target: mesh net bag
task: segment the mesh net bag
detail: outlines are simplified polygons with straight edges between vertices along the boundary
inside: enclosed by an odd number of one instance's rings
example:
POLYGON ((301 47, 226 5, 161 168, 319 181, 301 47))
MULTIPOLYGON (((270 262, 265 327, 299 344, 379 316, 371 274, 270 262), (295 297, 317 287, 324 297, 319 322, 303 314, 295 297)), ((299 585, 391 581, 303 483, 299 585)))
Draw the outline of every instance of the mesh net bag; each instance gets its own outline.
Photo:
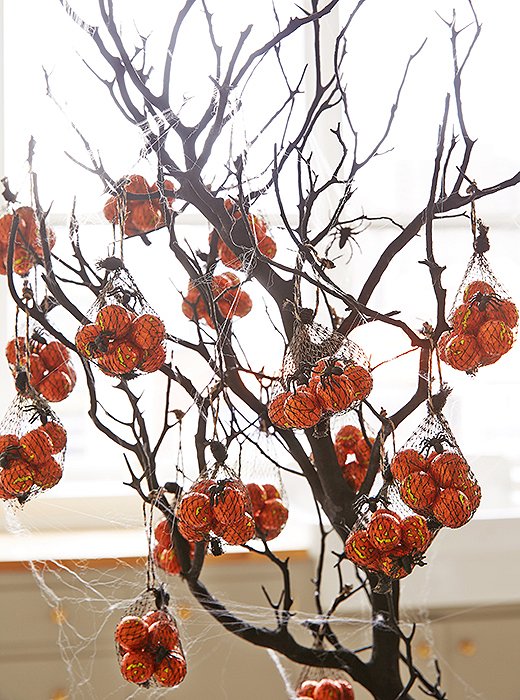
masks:
POLYGON ((66 440, 66 432, 60 421, 47 402, 29 388, 24 394, 19 393, 8 408, 4 417, 0 423, 0 498, 5 501, 22 504, 39 493, 56 485, 62 479, 66 440))
POLYGON ((157 183, 150 185, 142 175, 134 174, 121 179, 117 186, 118 194, 109 198, 103 207, 104 215, 109 222, 120 227, 124 236, 128 237, 137 236, 152 232, 165 226, 166 222, 165 206, 170 208, 174 200, 174 184, 168 180, 164 180, 163 187, 164 198, 157 183))
POLYGON ((130 379, 144 373, 150 373, 159 369, 164 363, 166 359, 165 339, 166 335, 164 324, 147 302, 139 290, 133 278, 120 261, 116 260, 116 269, 112 270, 96 301, 87 314, 91 322, 82 326, 76 334, 75 342, 80 354, 96 363, 102 372, 110 376, 118 376, 130 379))
MULTIPOLYGON (((368 359, 359 346, 345 337, 318 324, 302 321, 301 317, 295 324, 295 331, 284 356, 280 380, 272 388, 268 410, 270 420, 276 425, 284 429, 297 428, 311 428, 324 418, 349 410, 368 396, 372 388, 372 378, 368 365, 368 359)), ((308 314, 302 313, 304 320, 308 314)))
POLYGON ((176 513, 178 530, 187 541, 194 543, 204 541, 210 542, 212 554, 221 554, 219 543, 220 539, 230 545, 242 545, 255 537, 255 522, 249 493, 244 484, 232 470, 223 463, 217 463, 198 478, 178 502, 176 513))
POLYGON ((271 457, 270 438, 263 434, 257 434, 252 439, 256 446, 254 454, 249 451, 245 454, 241 454, 237 471, 247 490, 250 499, 257 537, 266 541, 274 540, 283 530, 287 522, 289 515, 288 495, 282 480, 280 470, 275 459, 271 457))
MULTIPOLYGON (((171 524, 166 518, 162 518, 156 525, 153 530, 154 538, 152 554, 154 562, 159 568, 169 574, 178 575, 181 573, 181 567, 172 538, 171 531, 171 524)), ((194 550, 194 544, 189 542, 190 550, 190 558, 193 558, 194 550)))
POLYGON ((76 383, 76 375, 68 348, 59 341, 53 339, 39 327, 35 327, 23 336, 18 335, 7 343, 5 353, 11 371, 16 380, 17 389, 28 385, 49 402, 59 402, 68 397, 76 383))
POLYGON ((144 687, 177 687, 184 679, 187 672, 187 665, 175 619, 167 607, 169 597, 163 588, 149 588, 134 601, 127 609, 116 627, 114 636, 117 656, 122 676, 129 682, 144 687))
POLYGON ((294 690, 297 698, 311 698, 315 700, 354 700, 354 691, 345 673, 337 669, 304 666, 301 671, 296 682, 294 690))
MULTIPOLYGON (((268 224, 264 217, 256 214, 248 213, 246 226, 236 225, 231 229, 231 238, 234 244, 242 250, 239 254, 233 252, 224 242, 216 230, 211 231, 209 239, 211 245, 215 236, 217 254, 223 265, 232 269, 249 271, 254 263, 256 250, 269 259, 274 259, 277 248, 275 241, 268 233, 268 224), (254 248, 252 244, 254 240, 254 248)), ((230 199, 225 199, 224 205, 235 222, 243 222, 243 216, 239 206, 230 199)))
POLYGON ((366 431, 364 432, 356 425, 350 423, 342 425, 336 433, 334 439, 334 447, 338 461, 343 477, 351 487, 356 494, 359 491, 367 473, 370 460, 372 445, 374 440, 366 431))
POLYGON ((389 468, 393 477, 392 492, 397 491, 403 502, 416 513, 426 518, 430 529, 434 530, 443 526, 453 528, 461 527, 469 521, 480 504, 481 492, 477 481, 455 440, 448 423, 442 413, 430 410, 427 416, 399 451, 395 453, 389 468))
MULTIPOLYGON (((13 271, 17 274, 24 277, 28 275, 35 265, 42 262, 43 253, 41 236, 37 217, 33 208, 28 206, 17 207, 14 213, 7 213, 0 217, 0 274, 7 275, 8 244, 15 215, 18 216, 18 224, 15 236, 13 263, 13 271)), ((54 247, 56 240, 55 232, 46 225, 47 238, 50 250, 54 247)))
POLYGON ((424 555, 439 527, 433 527, 424 516, 415 513, 404 504, 397 493, 391 498, 392 502, 386 507, 367 512, 360 517, 345 542, 345 557, 355 564, 369 571, 377 573, 385 579, 401 579, 410 574, 416 565, 424 566, 424 555))
POLYGON ((214 316, 217 309, 224 318, 228 319, 234 316, 244 317, 252 310, 252 301, 250 297, 242 288, 242 283, 239 277, 231 272, 226 272, 220 275, 204 277, 198 280, 196 284, 190 280, 188 291, 182 302, 182 310, 185 316, 191 320, 198 321, 204 320, 211 328, 215 329, 214 316), (210 300, 211 309, 208 309, 206 298, 210 300))
POLYGON ((515 339, 519 316, 517 307, 493 273, 484 253, 490 247, 487 238, 487 228, 479 221, 479 234, 475 242, 475 248, 456 296, 448 319, 452 329, 444 333, 439 340, 438 347, 440 359, 456 369, 473 374, 482 366, 493 364, 511 349, 515 339))

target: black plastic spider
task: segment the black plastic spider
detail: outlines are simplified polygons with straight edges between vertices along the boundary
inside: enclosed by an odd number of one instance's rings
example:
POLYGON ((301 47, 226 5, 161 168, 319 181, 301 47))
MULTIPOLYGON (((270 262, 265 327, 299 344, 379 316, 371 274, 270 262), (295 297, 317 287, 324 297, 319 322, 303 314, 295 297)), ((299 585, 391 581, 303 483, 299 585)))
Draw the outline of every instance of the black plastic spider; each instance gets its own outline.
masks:
POLYGON ((501 298, 495 293, 485 294, 479 291, 474 294, 467 302, 469 306, 475 305, 478 309, 481 312, 485 311, 488 305, 490 305, 496 309, 500 307, 501 298))
POLYGON ((130 289, 122 287, 116 287, 110 292, 110 296, 115 298, 120 304, 126 308, 131 310, 136 311, 136 305, 141 301, 139 293, 135 290, 130 289))
POLYGON ((313 370, 310 371, 315 374, 319 374, 319 380, 324 386, 326 382, 330 382, 334 376, 339 376, 343 374, 344 368, 342 363, 338 365, 337 363, 341 362, 337 357, 332 356, 324 359, 325 365, 324 369, 318 373, 313 370))
POLYGON ((390 504, 386 496, 379 494, 373 497, 362 494, 354 501, 353 506, 354 512, 359 516, 366 505, 368 511, 374 513, 380 506, 388 507, 390 504))
POLYGON ((437 436, 430 438, 424 442, 420 452, 426 452, 427 455, 432 447, 439 454, 445 452, 445 444, 454 447, 455 446, 452 438, 445 433, 439 433, 437 436))
POLYGON ((9 467, 10 460, 16 459, 20 457, 20 448, 17 446, 7 446, 0 454, 0 468, 4 469, 9 467))
POLYGON ((101 354, 104 354, 108 352, 109 345, 108 344, 109 336, 113 334, 102 331, 95 339, 87 344, 87 353, 95 357, 101 354))
POLYGON ((49 408, 43 405, 33 404, 32 405, 25 407, 21 409, 24 413, 31 414, 28 418, 29 423, 35 423, 39 419, 42 425, 46 425, 46 424, 52 417, 52 413, 49 408))
POLYGON ((415 565, 421 567, 426 566, 425 553, 416 551, 401 557, 393 557, 394 561, 391 567, 391 574, 398 574, 400 568, 403 568, 407 574, 410 574, 415 565))
POLYGON ((220 479, 210 486, 207 491, 210 499, 210 503, 212 507, 221 501, 224 492, 227 486, 232 483, 232 479, 220 479))
POLYGON ((217 537, 212 537, 209 542, 211 554, 214 556, 219 556, 223 554, 224 552, 221 540, 217 537))

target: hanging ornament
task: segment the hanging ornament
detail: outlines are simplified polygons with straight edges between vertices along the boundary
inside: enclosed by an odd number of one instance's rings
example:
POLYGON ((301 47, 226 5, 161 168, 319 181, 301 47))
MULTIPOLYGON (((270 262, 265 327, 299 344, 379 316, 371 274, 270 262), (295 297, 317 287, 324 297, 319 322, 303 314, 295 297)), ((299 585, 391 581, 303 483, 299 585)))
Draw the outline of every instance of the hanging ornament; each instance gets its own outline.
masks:
MULTIPOLYGON (((234 232, 232 227, 230 235, 235 244, 242 249, 242 253, 237 255, 226 245, 216 230, 211 231, 209 238, 210 246, 213 238, 217 236, 217 254, 222 263, 227 267, 237 270, 247 270, 254 258, 254 251, 256 250, 269 259, 274 259, 277 248, 275 240, 268 234, 268 226, 266 220, 261 216, 250 213, 247 216, 247 223, 237 236, 240 240, 235 241, 234 232), (245 243, 248 237, 249 232, 254 242, 254 247, 251 242, 245 243)), ((238 206, 232 199, 226 199, 223 204, 235 222, 243 220, 242 212, 238 206)))
POLYGON ((159 369, 166 360, 165 338, 166 334, 163 322, 146 301, 132 277, 121 261, 117 261, 117 269, 113 269, 108 278, 96 301, 87 314, 91 322, 82 326, 76 334, 75 342, 79 352, 85 357, 95 362, 104 373, 110 376, 134 377, 141 373, 150 373, 159 369))
POLYGON ((433 411, 430 405, 427 417, 414 432, 399 451, 395 453, 390 465, 390 470, 394 480, 393 489, 398 490, 401 499, 411 510, 427 519, 430 529, 435 530, 442 526, 453 528, 461 527, 471 519, 480 503, 481 495, 480 486, 458 446, 447 421, 440 411, 433 411))
POLYGON ((252 301, 248 294, 242 289, 242 283, 238 276, 231 272, 226 272, 220 275, 213 276, 207 280, 200 280, 197 285, 190 280, 187 295, 183 298, 182 311, 188 319, 196 321, 203 320, 214 330, 215 325, 204 295, 201 291, 200 286, 206 290, 206 294, 225 319, 235 316, 244 317, 252 310, 252 301))
MULTIPOLYGON (((346 674, 337 669, 331 668, 324 668, 305 666, 301 671, 295 684, 295 692, 297 697, 302 699, 309 698, 316 700, 355 700, 355 694, 352 686, 348 680, 346 674)), ((325 650, 323 639, 318 638, 313 646, 317 650, 325 650)))
POLYGON ((368 359, 359 346, 342 335, 313 322, 313 313, 304 308, 296 321, 294 333, 284 356, 280 380, 272 388, 268 411, 269 418, 276 425, 284 429, 313 427, 324 418, 347 411, 368 396, 372 388, 372 378, 368 365, 368 359))
POLYGON ((0 499, 22 504, 39 493, 56 485, 62 479, 64 457, 67 438, 65 429, 46 401, 32 390, 26 387, 24 393, 19 393, 8 408, 4 417, 0 423, 0 499))
POLYGON ((456 295, 448 320, 452 329, 444 333, 439 340, 437 347, 440 359, 455 369, 473 374, 482 366, 493 364, 509 351, 515 341, 519 315, 517 307, 491 270, 485 254, 489 250, 488 229, 480 220, 476 220, 475 205, 472 201, 471 221, 474 238, 474 251, 456 295))
MULTIPOLYGON (((166 215, 158 184, 149 185, 144 176, 134 174, 126 177, 119 181, 118 186, 119 194, 109 198, 105 204, 103 211, 106 218, 110 223, 120 226, 124 236, 129 237, 142 235, 164 227, 166 223, 166 215)), ((172 182, 164 179, 163 190, 167 204, 171 208, 175 195, 175 188, 172 182)))
POLYGON ((269 542, 279 536, 286 524, 289 516, 289 508, 287 492, 283 483, 280 470, 274 459, 270 459, 271 445, 271 439, 267 434, 256 431, 247 442, 242 445, 237 469, 238 475, 244 483, 250 499, 257 537, 269 542))
POLYGON ((116 627, 114 636, 116 645, 116 651, 122 676, 128 681, 143 687, 176 687, 186 678, 187 666, 175 618, 168 608, 169 596, 163 587, 152 587, 145 590, 127 609, 116 627))
POLYGON ((16 378, 22 370, 26 372, 28 384, 49 402, 59 402, 65 399, 72 391, 76 383, 76 375, 68 348, 59 341, 52 339, 40 328, 34 328, 27 333, 29 337, 17 336, 7 343, 5 352, 12 374, 16 378))
POLYGON ((212 551, 219 551, 218 540, 220 539, 230 545, 242 545, 255 537, 255 521, 253 515, 253 510, 247 489, 241 479, 225 464, 219 461, 198 478, 179 501, 176 512, 178 530, 187 541, 194 543, 204 541, 210 542, 212 551))
MULTIPOLYGON (((7 213, 0 217, 0 274, 7 275, 7 260, 9 240, 15 217, 19 217, 15 234, 13 264, 13 271, 20 276, 26 276, 34 266, 43 260, 43 252, 39 224, 34 208, 27 206, 17 207, 14 213, 7 213)), ((50 250, 54 247, 57 238, 52 228, 46 226, 46 232, 50 250)))

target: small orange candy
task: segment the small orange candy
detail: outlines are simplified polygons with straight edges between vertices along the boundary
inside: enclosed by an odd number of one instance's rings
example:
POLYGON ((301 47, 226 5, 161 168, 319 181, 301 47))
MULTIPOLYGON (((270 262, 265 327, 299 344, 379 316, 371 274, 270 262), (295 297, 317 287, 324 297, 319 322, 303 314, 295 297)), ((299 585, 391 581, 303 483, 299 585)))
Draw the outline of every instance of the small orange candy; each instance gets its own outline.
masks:
POLYGON ((363 530, 352 531, 345 543, 345 553, 346 557, 357 565, 369 568, 378 560, 380 553, 377 549, 370 541, 367 532, 363 530))
POLYGON ((479 344, 474 336, 467 334, 455 334, 451 340, 447 343, 445 351, 446 361, 449 365, 458 370, 465 371, 471 370, 476 368, 480 361, 482 353, 479 344))
POLYGON ((208 532, 211 528, 213 519, 211 509, 210 499, 207 495, 196 492, 188 492, 181 500, 179 505, 178 516, 179 520, 195 530, 201 532, 208 532))
POLYGON ((182 654, 178 652, 172 651, 157 665, 154 674, 154 678, 161 686, 168 687, 174 687, 180 684, 185 677, 187 671, 186 662, 182 654))
POLYGON ((462 526, 470 520, 474 512, 467 496, 461 491, 451 488, 447 488, 440 493, 433 506, 433 515, 442 525, 452 528, 457 528, 462 526))
POLYGON ((412 515, 404 518, 401 522, 401 544, 410 550, 416 550, 420 552, 425 552, 431 541, 431 534, 425 519, 419 515, 412 515))
POLYGON ((143 621, 141 617, 134 615, 127 615, 121 619, 115 630, 115 640, 125 651, 136 651, 144 649, 147 646, 149 638, 149 626, 143 621))
POLYGON ((100 309, 97 314, 96 319, 96 324, 98 328, 111 338, 123 338, 130 329, 131 323, 131 317, 127 309, 120 305, 116 304, 110 304, 100 309))
POLYGON ((399 545, 401 537, 401 524, 398 515, 387 512, 375 512, 372 516, 367 528, 367 532, 370 543, 377 549, 382 552, 387 552, 392 550, 399 545))
POLYGON ((478 343, 486 355, 503 355, 511 349, 514 341, 514 336, 512 330, 503 321, 495 320, 489 320, 482 324, 478 332, 477 337, 478 343))
POLYGON ((43 425, 39 426, 38 430, 43 431, 48 435, 52 443, 51 454, 56 454, 60 452, 65 448, 67 440, 67 433, 61 424, 54 421, 49 421, 43 425))
POLYGON ((129 651, 123 656, 120 667, 122 676, 127 680, 136 684, 141 684, 146 682, 152 677, 154 670, 154 659, 151 653, 143 651, 129 651))
POLYGON ((291 393, 286 399, 284 406, 284 412, 287 423, 297 428, 310 428, 318 423, 322 415, 322 408, 315 394, 304 387, 298 387, 295 393, 291 393))
POLYGON ((439 491, 438 487, 430 475, 424 472, 414 472, 405 477, 401 484, 400 494, 403 501, 416 512, 422 514, 431 512, 431 507, 438 495, 439 491))
POLYGON ((28 432, 20 438, 21 456, 29 462, 37 464, 47 461, 51 456, 53 448, 52 442, 50 437, 46 432, 36 429, 28 432))
POLYGON ((353 364, 346 367, 343 374, 350 380, 353 390, 353 396, 355 401, 363 401, 370 393, 373 386, 373 381, 371 373, 366 369, 360 365, 353 364))
POLYGON ((132 320, 129 336, 132 341, 140 348, 144 350, 151 350, 158 346, 165 338, 165 328, 161 319, 153 314, 144 314, 132 320))
POLYGON ((32 488, 34 481, 34 471, 32 467, 23 460, 20 459, 10 460, 8 467, 3 469, 0 473, 0 487, 7 492, 16 496, 26 494, 32 488))
POLYGON ((253 517, 249 513, 245 512, 241 518, 241 519, 230 524, 225 525, 219 532, 224 541, 231 545, 242 545, 253 538, 255 535, 255 522, 253 517))
POLYGON ((425 458, 414 449, 404 449, 395 454, 390 465, 391 472, 395 479, 402 481, 410 474, 414 472, 419 472, 427 470, 425 458))

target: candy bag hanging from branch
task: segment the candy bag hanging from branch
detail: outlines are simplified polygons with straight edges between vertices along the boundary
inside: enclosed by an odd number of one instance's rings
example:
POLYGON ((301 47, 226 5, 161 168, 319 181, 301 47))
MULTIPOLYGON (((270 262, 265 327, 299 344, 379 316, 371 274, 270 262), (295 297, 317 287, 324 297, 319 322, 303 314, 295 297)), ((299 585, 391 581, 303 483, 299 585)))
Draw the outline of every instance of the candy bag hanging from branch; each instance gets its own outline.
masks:
POLYGON ((175 618, 168 609, 169 596, 163 587, 149 587, 127 609, 115 630, 116 651, 122 676, 129 682, 145 687, 177 687, 184 679, 187 672, 187 666, 175 618))
POLYGON ((166 334, 163 322, 147 302, 130 274, 119 259, 112 258, 115 267, 110 274, 96 301, 86 315, 92 322, 81 327, 76 334, 75 342, 79 352, 85 357, 95 362, 106 375, 131 378, 143 373, 149 373, 158 370, 166 361, 165 338, 166 334))
POLYGON ((440 359, 456 369, 472 374, 480 367, 494 363, 510 350, 515 340, 519 316, 517 307, 491 270, 485 254, 490 249, 487 235, 488 229, 481 221, 475 222, 474 206, 472 202, 472 224, 475 232, 478 225, 478 233, 475 237, 473 253, 460 286, 457 292, 448 320, 452 329, 441 336, 438 346, 440 359))
POLYGON ((245 485, 250 499, 255 526, 256 534, 259 538, 269 541, 275 539, 283 530, 289 517, 288 498, 281 476, 280 470, 275 461, 270 458, 270 444, 261 433, 254 435, 250 443, 246 443, 242 446, 239 461, 238 473, 245 485), (255 454, 250 454, 253 449, 255 454), (250 444, 254 442, 256 447, 250 444))
MULTIPOLYGON (((157 183, 150 185, 142 175, 132 174, 121 179, 116 186, 118 192, 117 196, 110 196, 104 206, 103 212, 107 220, 114 225, 119 225, 124 237, 141 236, 166 226, 166 213, 164 207, 164 202, 157 183)), ((171 208, 175 195, 175 188, 173 182, 164 179, 163 190, 168 208, 171 208)))
MULTIPOLYGON (((255 251, 257 250, 264 256, 270 259, 274 259, 277 249, 276 242, 268 233, 268 225, 263 216, 247 213, 247 223, 242 226, 238 225, 233 227, 230 234, 234 244, 242 249, 242 253, 237 255, 224 243, 217 230, 213 229, 210 234, 209 241, 211 246, 213 237, 217 235, 216 247, 218 256, 224 266, 237 270, 249 270, 255 259, 255 251), (251 238, 255 242, 252 247, 251 238)), ((237 204, 232 199, 225 199, 224 205, 232 218, 237 222, 242 222, 242 212, 237 204)))
POLYGON ((22 504, 39 493, 56 485, 62 479, 66 440, 66 432, 58 418, 47 402, 29 388, 15 398, 8 408, 4 417, 0 423, 0 499, 8 501, 16 501, 22 504))
POLYGON ((248 492, 244 484, 232 470, 222 462, 217 462, 196 480, 179 501, 176 512, 179 532, 189 542, 210 541, 212 553, 221 553, 218 542, 222 540, 231 545, 243 545, 255 536, 255 521, 252 514, 252 507, 248 492))
MULTIPOLYGON (((346 674, 339 669, 305 666, 301 671, 295 684, 295 692, 297 698, 309 698, 315 700, 354 700, 355 696, 353 688, 347 678, 346 674)), ((321 640, 314 644, 314 649, 324 649, 323 644, 321 640)))
MULTIPOLYGON (((162 518, 157 524, 154 529, 154 535, 153 558, 155 563, 159 568, 167 573, 175 575, 179 575, 181 571, 181 565, 176 552, 172 539, 171 523, 166 518, 162 518)), ((194 550, 194 544, 190 542, 190 558, 193 558, 194 550)))
MULTIPOLYGON (((380 491, 374 498, 360 497, 355 504, 356 511, 360 514, 350 534, 345 541, 344 552, 346 558, 369 572, 377 572, 380 578, 381 590, 386 589, 390 580, 402 578, 410 574, 416 565, 424 566, 424 554, 431 542, 438 526, 434 529, 423 515, 418 514, 406 505, 397 489, 386 478, 380 491)), ((381 452, 380 459, 382 471, 387 472, 386 456, 381 452)))
POLYGON ((344 336, 312 322, 313 314, 309 309, 303 309, 296 321, 294 333, 285 353, 282 366, 280 381, 273 386, 268 409, 269 417, 274 424, 285 429, 312 427, 324 418, 346 411, 368 396, 372 388, 372 377, 368 367, 368 359, 359 346, 344 336))
POLYGON ((447 422, 440 410, 436 411, 429 406, 428 415, 393 458, 390 465, 394 488, 398 491, 403 502, 416 513, 426 518, 430 528, 434 530, 443 526, 453 528, 461 527, 471 519, 480 504, 481 494, 480 486, 463 455, 447 422))
POLYGON ((214 329, 215 325, 212 314, 208 308, 205 297, 209 299, 211 304, 219 311, 224 318, 230 319, 234 316, 244 317, 252 310, 252 299, 242 288, 243 284, 238 276, 230 271, 223 274, 201 278, 196 285, 190 280, 187 293, 182 302, 182 310, 184 315, 191 320, 198 321, 204 320, 210 328, 214 329), (205 290, 205 296, 201 291, 202 286, 205 290))
POLYGON ((387 579, 401 579, 410 574, 416 565, 424 566, 424 554, 439 528, 431 529, 426 518, 414 512, 406 506, 400 498, 398 492, 390 495, 390 502, 387 507, 369 511, 360 517, 345 542, 344 552, 347 559, 370 572, 375 572, 387 579))
POLYGON ((370 460, 372 445, 375 440, 356 426, 351 424, 346 424, 340 427, 334 438, 334 446, 337 458, 343 477, 356 493, 359 491, 367 473, 370 460))
POLYGON ((40 327, 35 327, 27 331, 25 336, 18 335, 7 343, 5 353, 11 371, 15 379, 24 371, 28 384, 45 399, 50 402, 59 402, 65 399, 70 394, 76 383, 76 375, 68 348, 59 341, 52 339, 40 327))

